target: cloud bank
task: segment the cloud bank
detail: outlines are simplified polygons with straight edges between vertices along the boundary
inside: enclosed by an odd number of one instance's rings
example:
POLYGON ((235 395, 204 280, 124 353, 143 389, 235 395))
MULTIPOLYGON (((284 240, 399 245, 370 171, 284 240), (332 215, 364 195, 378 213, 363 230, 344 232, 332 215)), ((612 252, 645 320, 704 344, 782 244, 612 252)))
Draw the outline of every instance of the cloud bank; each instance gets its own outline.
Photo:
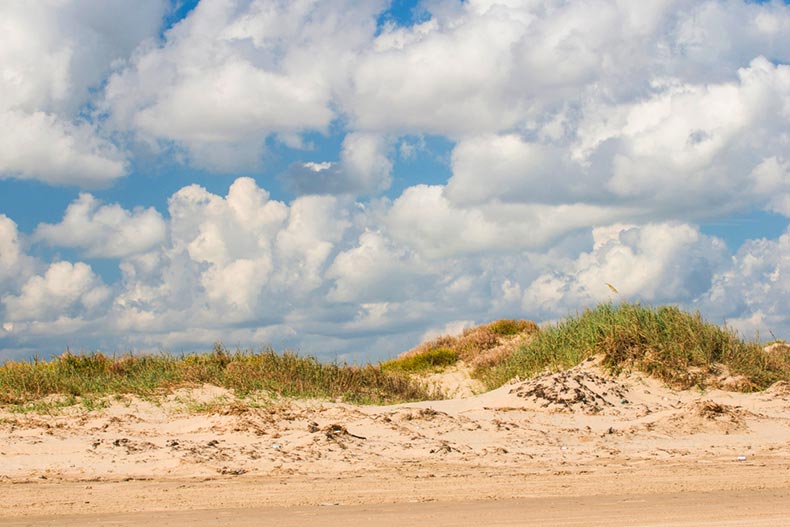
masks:
POLYGON ((244 344, 270 342, 318 354, 376 358, 410 347, 424 334, 503 316, 553 319, 598 302, 622 299, 678 303, 744 330, 790 334, 790 321, 782 302, 788 292, 789 233, 732 247, 699 229, 702 222, 757 210, 790 218, 790 7, 782 2, 654 0, 637 4, 617 1, 443 0, 421 4, 427 15, 414 25, 377 24, 387 1, 202 0, 187 17, 160 34, 166 3, 148 0, 131 7, 121 2, 45 3, 33 10, 8 1, 0 11, 0 176, 82 188, 57 223, 40 223, 32 233, 22 233, 12 218, 0 215, 0 347, 47 347, 68 342, 111 349, 191 349, 219 340, 244 344), (151 154, 196 170, 235 174, 225 196, 194 183, 169 195, 167 210, 124 205, 99 198, 97 190, 134 173, 135 160, 151 154), (427 182, 407 176, 408 162, 426 149, 425 136, 449 140, 448 180, 427 182), (260 175, 283 150, 299 158, 269 180, 260 175), (336 139, 338 150, 316 161, 311 138, 317 135, 336 139), (121 277, 108 283, 93 267, 98 259, 117 262, 121 277), (42 257, 40 247, 69 250, 76 258, 42 257), (272 199, 277 184, 294 196, 291 200, 272 199))

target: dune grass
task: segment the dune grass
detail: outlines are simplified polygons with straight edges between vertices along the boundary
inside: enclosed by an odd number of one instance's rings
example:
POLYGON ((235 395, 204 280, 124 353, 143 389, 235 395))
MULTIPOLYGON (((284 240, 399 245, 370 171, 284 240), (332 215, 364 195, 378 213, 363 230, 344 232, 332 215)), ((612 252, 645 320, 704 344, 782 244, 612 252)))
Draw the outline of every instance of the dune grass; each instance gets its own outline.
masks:
POLYGON ((380 368, 385 371, 396 371, 408 373, 428 373, 441 370, 456 363, 459 359, 459 355, 457 351, 444 347, 430 348, 421 353, 402 357, 380 363, 380 368))
POLYGON ((396 368, 414 373, 433 371, 460 361, 477 368, 488 368, 503 361, 525 340, 529 339, 540 330, 534 321, 509 319, 501 319, 490 323, 466 329, 458 336, 444 335, 423 343, 392 360, 382 364, 383 367, 396 368))
POLYGON ((479 368, 474 374, 490 388, 498 387, 515 377, 528 378, 548 369, 563 369, 573 367, 590 356, 603 355, 603 364, 614 372, 629 368, 638 370, 660 379, 674 387, 687 388, 697 385, 701 386, 724 365, 732 375, 743 376, 743 390, 760 390, 779 380, 790 380, 790 352, 766 353, 759 342, 742 340, 732 329, 723 328, 705 321, 699 313, 687 313, 674 306, 648 307, 640 304, 624 303, 619 305, 603 304, 540 331, 536 336, 501 363, 491 368, 479 368))
POLYGON ((243 351, 230 352, 218 344, 212 353, 177 356, 164 354, 154 355, 128 355, 112 358, 99 353, 83 354, 66 353, 50 361, 7 362, 0 367, 0 404, 21 405, 52 395, 91 398, 120 394, 129 394, 147 397, 167 394, 178 388, 197 386, 207 383, 233 390, 237 398, 264 391, 275 397, 338 399, 359 404, 382 404, 428 399, 434 394, 402 372, 384 370, 373 365, 355 366, 323 363, 312 357, 301 357, 292 353, 279 354, 268 348, 259 352, 243 351))
POLYGON ((688 313, 671 306, 654 307, 625 303, 619 305, 603 304, 540 331, 533 322, 506 320, 468 329, 460 337, 439 337, 380 365, 353 366, 323 363, 312 357, 301 357, 292 353, 279 354, 272 350, 230 352, 218 344, 211 353, 176 356, 167 354, 108 357, 100 353, 82 354, 66 353, 50 361, 7 362, 0 367, 0 404, 32 409, 47 406, 46 397, 57 396, 60 405, 79 403, 89 409, 102 406, 102 397, 126 395, 153 397, 170 394, 176 389, 211 384, 234 391, 236 398, 260 394, 273 397, 339 400, 360 404, 386 404, 442 397, 430 391, 412 375, 438 371, 463 359, 474 368, 474 376, 493 389, 516 377, 527 378, 547 370, 570 368, 592 356, 602 356, 604 366, 615 372, 627 369, 640 370, 678 388, 709 385, 712 377, 725 371, 739 379, 737 390, 760 390, 779 380, 790 380, 790 346, 776 346, 768 353, 758 341, 746 341, 731 330, 706 322, 699 313, 688 313))

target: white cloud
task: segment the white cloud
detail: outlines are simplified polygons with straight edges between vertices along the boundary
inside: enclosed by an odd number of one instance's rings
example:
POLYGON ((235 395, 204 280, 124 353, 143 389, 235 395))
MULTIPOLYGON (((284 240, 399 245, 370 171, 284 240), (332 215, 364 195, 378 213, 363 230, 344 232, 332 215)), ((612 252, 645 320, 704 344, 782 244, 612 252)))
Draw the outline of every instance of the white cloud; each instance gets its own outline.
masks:
POLYGON ((753 182, 755 194, 767 197, 768 202, 765 208, 770 211, 790 217, 790 162, 774 157, 769 157, 756 166, 750 175, 753 182))
POLYGON ((127 259, 121 265, 124 276, 124 290, 117 297, 110 318, 118 328, 140 333, 183 332, 185 327, 225 328, 230 324, 277 324, 297 305, 310 301, 315 290, 322 286, 324 269, 349 225, 345 206, 332 196, 304 196, 287 205, 274 200, 250 178, 239 178, 232 184, 226 197, 215 195, 196 185, 183 188, 169 199, 169 244, 154 252, 127 259))
POLYGON ((635 213, 614 207, 580 204, 552 205, 491 202, 477 207, 455 207, 444 195, 442 186, 417 185, 406 189, 387 213, 386 224, 394 239, 417 250, 421 254, 433 258, 451 257, 458 255, 490 252, 507 253, 528 249, 541 249, 578 229, 587 228, 591 225, 610 223, 620 217, 635 213))
POLYGON ((510 72, 509 51, 524 31, 523 19, 515 12, 500 10, 496 13, 469 16, 464 14, 445 20, 435 19, 410 29, 400 28, 385 32, 377 38, 371 50, 363 56, 352 73, 353 91, 345 96, 344 106, 351 116, 353 126, 363 129, 386 131, 417 131, 429 133, 456 133, 470 131, 506 129, 515 125, 523 114, 523 104, 507 90, 510 72))
MULTIPOLYGON (((165 249, 162 257, 148 265, 144 262, 128 268, 127 275, 132 282, 139 283, 135 291, 148 299, 135 298, 132 305, 146 305, 146 312, 169 309, 173 299, 196 310, 193 316, 216 323, 212 318, 222 312, 228 320, 244 320, 254 315, 262 287, 269 281, 273 265, 275 238, 286 224, 290 211, 283 203, 271 200, 267 192, 258 187, 251 178, 239 178, 231 186, 225 198, 210 193, 196 185, 185 187, 171 197, 169 201, 171 246, 165 249), (162 285, 152 289, 146 284, 153 278, 162 285)), ((124 304, 130 304, 131 299, 124 299, 124 304)))
POLYGON ((124 155, 111 143, 98 137, 94 128, 84 124, 75 125, 54 115, 41 112, 27 113, 16 111, 0 112, 0 178, 33 179, 56 185, 77 185, 85 187, 98 187, 105 186, 126 173, 126 161, 124 155))
POLYGON ((99 200, 87 193, 81 193, 77 199, 69 205, 61 222, 57 224, 40 224, 35 231, 34 239, 44 241, 52 246, 82 248, 87 256, 102 258, 120 258, 146 251, 164 242, 166 233, 165 223, 161 215, 153 208, 138 208, 130 212, 117 205, 101 205, 99 200))
POLYGON ((281 228, 288 216, 288 208, 281 202, 270 200, 268 192, 258 187, 252 178, 239 178, 231 186, 226 198, 212 194, 197 185, 188 186, 175 193, 169 200, 170 227, 173 247, 176 251, 185 249, 194 261, 216 264, 225 264, 239 258, 248 258, 271 250, 272 239, 281 228))
POLYGON ((285 289, 296 295, 303 295, 320 287, 323 281, 323 272, 331 253, 342 239, 344 233, 350 226, 347 210, 337 198, 326 196, 308 196, 299 198, 292 203, 287 226, 276 236, 276 248, 279 256, 278 267, 275 276, 277 289, 285 289))
POLYGON ((747 241, 734 255, 731 266, 716 274, 711 287, 699 301, 705 312, 721 321, 734 325, 748 337, 753 337, 758 330, 763 338, 769 338, 771 333, 784 338, 790 333, 790 320, 787 315, 787 299, 790 294, 790 229, 775 240, 761 239, 747 241))
POLYGON ((786 4, 707 0, 548 2, 485 0, 424 2, 431 19, 411 27, 375 26, 386 1, 296 2, 202 0, 186 19, 155 40, 165 4, 63 0, 35 5, 6 1, 0 16, 0 141, 0 177, 32 178, 52 184, 107 185, 127 172, 141 143, 157 155, 213 171, 256 170, 286 149, 311 149, 312 133, 327 134, 326 145, 344 136, 340 150, 314 162, 297 164, 280 177, 299 197, 288 204, 275 200, 251 178, 238 178, 224 197, 192 184, 171 195, 166 216, 152 209, 126 210, 84 194, 70 205, 59 224, 39 226, 35 239, 119 260, 122 277, 110 290, 85 263, 42 263, 26 254, 27 241, 10 219, 0 216, 0 277, 5 343, 43 342, 63 332, 128 347, 197 346, 218 338, 247 342, 265 338, 304 350, 354 356, 362 350, 402 351, 430 330, 505 316, 557 316, 612 296, 608 281, 626 298, 697 306, 742 326, 790 327, 783 310, 786 238, 749 242, 731 259, 721 241, 701 234, 692 222, 758 208, 790 216, 790 50, 790 8, 786 4), (420 162, 430 133, 454 144, 447 185, 412 185, 396 196, 378 197, 393 180, 412 176, 394 160, 420 162))
POLYGON ((268 279, 272 269, 272 263, 269 257, 262 257, 255 259, 237 259, 225 266, 213 266, 203 273, 201 282, 206 292, 207 299, 218 306, 225 305, 229 310, 237 311, 249 316, 253 313, 259 300, 261 289, 268 279))
POLYGON ((585 163, 598 149, 609 143, 607 155, 611 158, 611 176, 605 185, 614 196, 629 200, 638 200, 674 210, 697 209, 704 214, 717 214, 717 208, 736 207, 765 197, 742 192, 744 186, 750 187, 749 175, 755 166, 785 150, 784 133, 790 113, 790 67, 773 65, 763 58, 757 58, 738 72, 739 81, 708 85, 670 84, 650 99, 615 107, 604 105, 588 114, 579 129, 580 140, 574 148, 578 159, 585 163), (705 207, 699 207, 701 198, 705 200, 705 207))
POLYGON ((703 235, 694 227, 682 224, 649 224, 642 226, 615 225, 593 229, 594 246, 591 252, 580 254, 577 259, 564 268, 545 273, 533 281, 525 290, 522 301, 523 310, 548 315, 566 315, 581 306, 588 306, 611 300, 642 300, 652 303, 677 302, 691 302, 709 289, 715 272, 724 267, 727 262, 726 246, 721 240, 703 235))
POLYGON ((125 156, 92 125, 79 119, 79 112, 90 96, 89 89, 98 86, 108 73, 113 61, 125 58, 141 41, 154 35, 167 5, 164 0, 145 0, 130 4, 121 0, 77 2, 73 0, 30 3, 18 0, 9 0, 0 5, 0 146, 0 177, 40 180, 52 184, 103 186, 126 173, 125 156))
POLYGON ((334 279, 334 285, 327 296, 330 301, 365 303, 363 302, 403 300, 420 297, 425 288, 432 286, 428 280, 435 279, 433 270, 417 256, 401 247, 397 246, 377 232, 368 231, 361 234, 356 246, 338 254, 326 274, 327 278, 334 279))
POLYGON ((16 284, 20 283, 33 273, 35 263, 34 259, 27 255, 19 232, 16 223, 4 214, 0 213, 0 294, 12 288, 16 284))
POLYGON ((110 112, 115 126, 167 141, 176 141, 186 146, 193 164, 215 168, 228 164, 239 167, 229 156, 207 162, 200 152, 233 146, 233 156, 251 160, 258 158, 264 141, 271 134, 294 135, 306 130, 326 131, 335 114, 332 108, 333 90, 344 83, 348 64, 359 50, 367 45, 375 29, 374 14, 383 6, 383 2, 334 2, 330 4, 311 1, 276 3, 259 0, 242 4, 215 0, 202 0, 187 18, 168 31, 163 46, 140 50, 128 68, 110 78, 105 94, 105 105, 110 112))
POLYGON ((93 272, 90 266, 81 262, 74 264, 65 261, 51 264, 44 274, 31 277, 22 287, 19 295, 7 295, 2 297, 7 319, 11 321, 50 321, 62 319, 64 315, 70 314, 76 310, 80 312, 92 313, 109 299, 111 292, 93 272))
POLYGON ((479 136, 466 139, 458 143, 452 153, 453 176, 447 184, 446 193, 448 200, 459 205, 478 205, 496 199, 512 202, 545 203, 572 203, 578 200, 599 198, 602 193, 594 178, 583 174, 580 166, 571 161, 567 151, 556 146, 527 141, 515 134, 479 136))
POLYGON ((462 4, 436 2, 429 4, 434 16, 430 21, 409 28, 391 27, 381 33, 353 71, 353 91, 342 100, 355 126, 371 130, 428 132, 457 136, 510 131, 515 128, 532 128, 546 122, 565 105, 583 107, 589 100, 602 99, 618 104, 649 94, 652 78, 676 78, 685 83, 724 82, 728 74, 762 54, 787 63, 790 38, 785 30, 790 24, 790 9, 779 3, 763 5, 734 2, 667 0, 636 3, 610 1, 553 3, 469 1, 462 4))
MULTIPOLYGON (((655 84, 653 95, 635 102, 615 104, 588 101, 572 140, 539 134, 529 139, 523 134, 481 135, 467 137, 457 143, 452 154, 453 174, 444 192, 449 204, 459 210, 482 212, 490 220, 495 203, 606 207, 614 221, 630 222, 702 219, 757 207, 785 215, 790 208, 790 181, 786 158, 790 101, 790 66, 774 65, 760 56, 737 72, 738 80, 714 84, 687 84, 674 79, 655 84)), ((588 226, 600 225, 603 220, 590 218, 588 226)))
POLYGON ((781 63, 787 63, 790 59, 788 48, 790 21, 790 11, 785 3, 779 2, 766 2, 762 3, 733 1, 727 2, 708 1, 689 4, 688 16, 679 16, 677 24, 672 28, 670 44, 673 55, 677 57, 673 66, 676 72, 682 72, 693 80, 709 79, 722 80, 732 71, 746 64, 758 55, 765 55, 781 63))
MULTIPOLYGON (((69 334, 69 344, 105 342, 117 349, 185 349, 204 348, 217 339, 242 345, 276 344, 323 355, 374 359, 409 348, 434 329, 444 330, 502 317, 555 318, 600 301, 621 299, 679 303, 702 308, 706 314, 750 328, 757 324, 779 333, 790 327, 783 310, 784 287, 782 277, 790 234, 775 241, 750 242, 731 260, 723 241, 701 234, 697 228, 682 223, 616 224, 592 229, 592 247, 583 250, 588 236, 573 236, 561 245, 541 246, 517 241, 535 227, 511 211, 508 224, 444 206, 437 217, 421 216, 421 224, 437 226, 409 238, 394 236, 399 203, 380 202, 363 211, 350 201, 331 196, 305 196, 286 204, 274 200, 250 178, 237 179, 223 198, 195 185, 183 188, 170 198, 166 241, 147 251, 121 257, 122 279, 109 289, 85 263, 56 262, 43 272, 8 285, 2 299, 2 323, 14 325, 3 337, 21 343, 52 343, 57 335, 69 334), (439 243, 442 232, 467 241, 439 243), (485 237, 468 230, 476 227, 490 230, 485 237), (609 282, 620 291, 617 296, 607 286, 609 282)), ((3 251, 2 268, 16 270, 25 255, 12 221, 0 221, 0 238, 14 251, 3 251)), ((442 187, 421 187, 403 198, 431 205, 413 209, 436 214, 442 187)))

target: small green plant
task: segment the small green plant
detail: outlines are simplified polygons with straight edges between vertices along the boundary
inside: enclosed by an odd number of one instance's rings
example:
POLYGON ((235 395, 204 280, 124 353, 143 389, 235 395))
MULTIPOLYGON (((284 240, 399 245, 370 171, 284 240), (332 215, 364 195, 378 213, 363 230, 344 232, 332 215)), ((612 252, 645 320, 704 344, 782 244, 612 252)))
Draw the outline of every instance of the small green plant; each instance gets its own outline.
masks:
POLYGON ((537 333, 539 330, 536 323, 532 321, 508 319, 501 319, 488 324, 488 328, 496 335, 505 336, 510 336, 522 333, 537 333))
POLYGON ((457 352, 445 347, 440 347, 427 350, 422 353, 394 359, 381 363, 380 367, 384 371, 397 371, 409 373, 425 373, 437 371, 445 368, 454 364, 459 360, 459 356, 457 352))

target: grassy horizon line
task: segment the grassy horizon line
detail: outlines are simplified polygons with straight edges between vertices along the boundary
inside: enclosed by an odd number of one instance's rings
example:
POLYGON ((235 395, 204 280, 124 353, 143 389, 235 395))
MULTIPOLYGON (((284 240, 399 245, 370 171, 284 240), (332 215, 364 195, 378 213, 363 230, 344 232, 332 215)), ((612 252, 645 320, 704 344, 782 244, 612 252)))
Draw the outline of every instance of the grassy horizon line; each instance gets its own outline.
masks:
POLYGON ((219 343, 209 353, 106 356, 100 352, 74 354, 69 351, 50 360, 7 361, 0 366, 0 405, 21 405, 53 395, 72 397, 99 397, 122 394, 150 397, 171 393, 175 389, 211 384, 233 391, 238 398, 260 393, 275 397, 339 400, 361 404, 387 404, 443 397, 419 380, 422 373, 442 370, 462 359, 473 367, 473 375, 492 390, 517 377, 528 378, 545 371, 573 367, 592 356, 603 356, 603 365, 614 373, 630 369, 642 371, 676 387, 709 386, 716 375, 727 373, 738 382, 728 389, 758 391, 779 380, 790 381, 790 345, 768 353, 758 341, 745 341, 733 329, 708 323, 699 312, 688 313, 675 306, 648 306, 627 302, 602 304, 541 329, 533 322, 504 319, 467 330, 460 337, 439 337, 393 359, 363 366, 321 362, 317 358, 289 352, 278 353, 270 347, 255 351, 238 349, 232 353, 219 343))
POLYGON ((388 403, 425 399, 433 395, 417 381, 400 372, 385 371, 371 364, 361 366, 322 362, 311 356, 301 356, 292 352, 279 353, 269 347, 258 351, 244 350, 229 351, 218 342, 210 353, 173 354, 107 356, 100 352, 74 354, 67 352, 50 360, 8 361, 0 367, 0 404, 18 404, 52 395, 83 396, 99 396, 121 394, 148 396, 167 394, 179 388, 211 384, 232 390, 241 398, 260 391, 276 397, 335 399, 356 403, 388 403))

